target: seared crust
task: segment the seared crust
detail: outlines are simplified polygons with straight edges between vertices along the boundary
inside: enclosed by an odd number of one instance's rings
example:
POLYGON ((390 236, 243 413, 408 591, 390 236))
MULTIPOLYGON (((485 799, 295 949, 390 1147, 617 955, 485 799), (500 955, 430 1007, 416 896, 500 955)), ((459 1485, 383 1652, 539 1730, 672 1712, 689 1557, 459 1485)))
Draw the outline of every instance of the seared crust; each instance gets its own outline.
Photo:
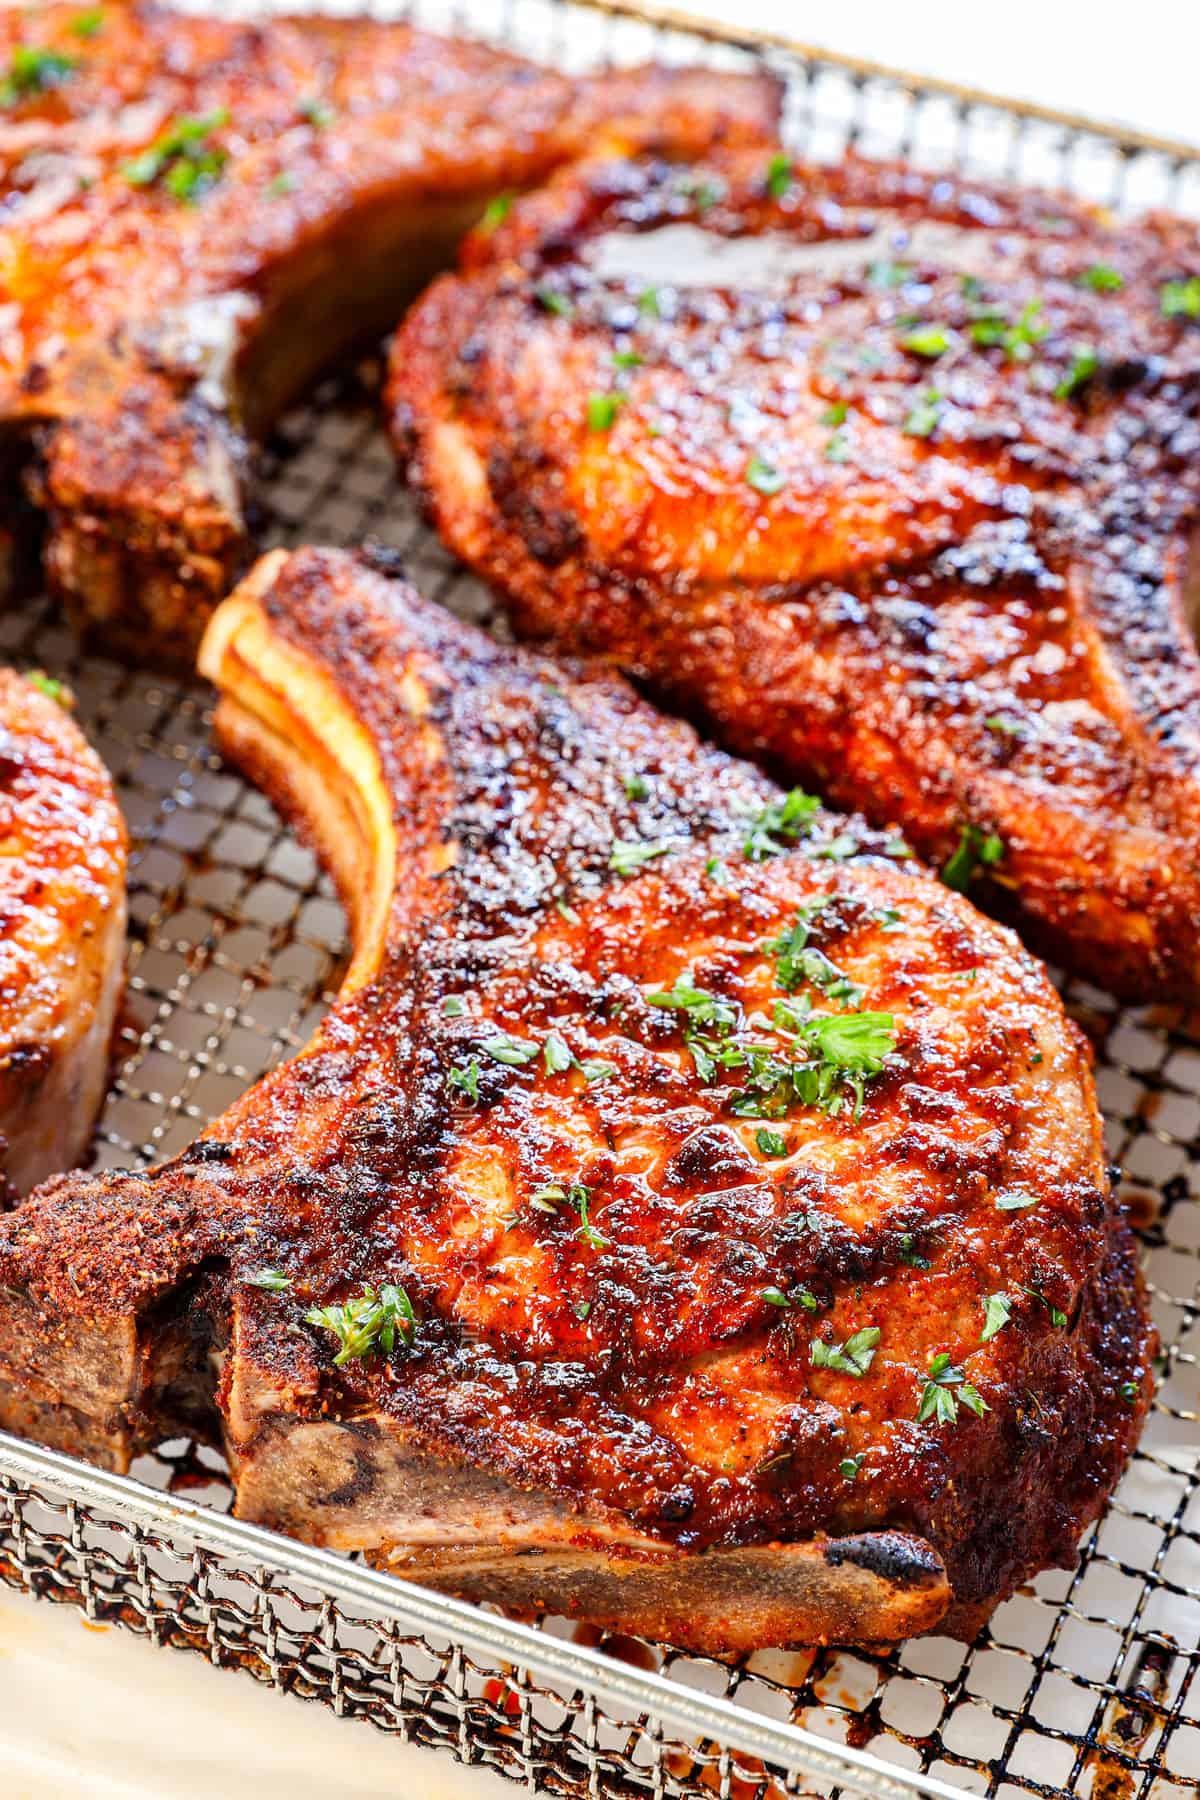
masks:
POLYGON ((61 703, 12 671, 0 669, 0 1178, 19 1193, 80 1160, 86 1149, 106 1086, 110 1048, 123 981, 126 833, 109 777, 61 703))
POLYGON ((1112 1207, 1086 1051, 1043 972, 1009 934, 933 881, 864 823, 818 813, 765 840, 760 813, 779 793, 591 668, 565 668, 491 642, 347 553, 312 550, 267 558, 212 622, 202 662, 223 693, 217 727, 230 750, 288 809, 302 809, 350 900, 358 944, 346 989, 306 1053, 267 1077, 178 1160, 149 1175, 60 1180, 0 1226, 1 1417, 65 1418, 92 1452, 119 1463, 167 1420, 202 1417, 209 1354, 221 1362, 216 1401, 243 1514, 518 1609, 546 1603, 723 1651, 774 1639, 873 1641, 940 1626, 966 1630, 1039 1566, 1067 1560, 1124 1466, 1149 1397, 1151 1348, 1128 1227, 1112 1207), (739 1103, 745 1061, 705 1070, 686 1015, 651 999, 686 977, 729 1010, 716 1047, 779 1041, 777 939, 804 906, 823 987, 793 987, 791 1004, 851 1018, 865 1007, 893 1015, 895 1046, 854 1105, 739 1103), (332 1366, 333 1337, 305 1314, 389 1281, 402 1284, 419 1317, 411 1346, 332 1366), (932 1360, 945 1352, 982 1406, 918 1420, 932 1360), (858 1374, 833 1349, 874 1328, 880 1339, 858 1374), (612 866, 615 843, 656 849, 626 875, 612 866), (1008 1322, 982 1343, 989 1295, 1007 1298, 1008 1322), (291 1285, 253 1286, 264 1268, 291 1285))
POLYGON ((747 150, 683 166, 652 157, 596 156, 521 203, 494 238, 466 244, 460 277, 440 280, 412 310, 393 347, 389 413, 401 456, 446 542, 504 593, 523 632, 606 653, 732 744, 882 824, 895 819, 929 860, 945 864, 967 828, 1003 855, 988 868, 1033 943, 1113 990, 1140 1000, 1200 996, 1200 665, 1188 620, 1188 543, 1200 493, 1200 332, 1188 311, 1200 295, 1200 252, 1194 227, 1168 218, 1118 226, 1068 200, 851 160, 836 169, 795 167, 747 150))
POLYGON ((190 660, 206 620, 245 552, 247 444, 318 367, 385 328, 496 194, 527 186, 582 149, 601 124, 631 115, 687 155, 720 138, 760 137, 773 126, 778 102, 771 79, 649 68, 582 82, 540 69, 502 52, 364 18, 281 17, 258 23, 184 16, 143 0, 111 0, 92 35, 79 35, 80 7, 69 3, 0 10, 0 80, 18 51, 59 57, 0 104, 0 449, 11 432, 38 443, 32 490, 50 520, 45 566, 78 622, 130 656, 190 660), (167 142, 183 126, 184 152, 167 142))

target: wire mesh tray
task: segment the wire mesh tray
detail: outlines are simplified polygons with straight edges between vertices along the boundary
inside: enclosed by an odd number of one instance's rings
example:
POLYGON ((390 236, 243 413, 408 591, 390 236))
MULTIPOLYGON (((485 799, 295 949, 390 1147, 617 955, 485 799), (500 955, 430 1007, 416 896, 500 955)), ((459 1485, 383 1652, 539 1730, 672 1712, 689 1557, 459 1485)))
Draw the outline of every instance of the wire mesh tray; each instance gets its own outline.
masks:
MULTIPOLYGON (((1200 1791, 1200 1208, 1200 1016, 1118 1009, 1107 996, 1073 983, 1067 1003, 1095 1042, 1109 1145, 1141 1233, 1154 1312, 1166 1349, 1157 1401, 1137 1456, 1073 1573, 1049 1573, 1001 1607, 974 1645, 919 1639, 886 1654, 768 1651, 724 1662, 551 1622, 521 1626, 223 1516, 230 1494, 219 1455, 181 1442, 162 1446, 125 1480, 0 1435, 0 1579, 326 1704, 405 1739, 440 1747, 553 1795, 775 1800, 782 1794, 1091 1795, 1096 1800, 1171 1800, 1200 1791)), ((128 999, 120 1061, 97 1136, 99 1164, 128 1167, 178 1152, 249 1083, 305 1043, 336 985, 346 952, 342 914, 327 883, 261 797, 222 765, 210 746, 206 691, 80 655, 52 607, 43 602, 0 616, 0 658, 65 674, 77 694, 81 719, 113 772, 133 836, 128 999)), ((1105 203, 1200 213, 1200 151, 765 40, 749 40, 623 0, 433 0, 407 9, 420 23, 472 32, 564 65, 654 57, 742 66, 760 56, 788 78, 788 131, 799 152, 832 157, 845 148, 1069 188, 1105 203)), ((270 543, 383 541, 401 550, 418 585, 465 616, 493 625, 491 602, 417 522, 376 422, 374 365, 325 385, 281 424, 264 456, 262 539, 270 543)))

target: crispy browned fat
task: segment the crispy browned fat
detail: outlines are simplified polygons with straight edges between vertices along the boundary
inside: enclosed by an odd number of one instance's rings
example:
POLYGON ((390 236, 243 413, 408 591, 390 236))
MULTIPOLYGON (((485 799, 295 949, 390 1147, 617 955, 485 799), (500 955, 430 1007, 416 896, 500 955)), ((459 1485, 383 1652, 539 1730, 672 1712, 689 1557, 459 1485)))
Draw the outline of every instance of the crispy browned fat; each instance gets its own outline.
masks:
POLYGON ((1150 1392, 1152 1349, 1128 1226, 1110 1199, 1087 1052, 1043 971, 1009 933, 922 872, 893 838, 815 808, 654 713, 617 679, 498 645, 351 553, 315 550, 268 556, 213 618, 202 651, 224 747, 306 829, 337 877, 354 926, 355 952, 341 995, 306 1052, 267 1076, 177 1160, 152 1172, 60 1179, 0 1224, 0 1420, 116 1466, 168 1431, 199 1428, 226 1443, 242 1516, 367 1557, 403 1575, 528 1612, 543 1608, 720 1652, 775 1642, 877 1642, 935 1628, 966 1632, 1037 1568, 1070 1560, 1130 1455, 1150 1392))
POLYGON ((497 50, 363 17, 281 17, 255 22, 186 15, 136 0, 85 9, 70 3, 0 9, 0 476, 13 500, 0 506, 0 542, 19 532, 17 467, 31 458, 27 486, 46 517, 45 569, 77 621, 129 656, 191 660, 205 621, 246 551, 247 446, 320 366, 393 324, 399 309, 496 197, 530 184, 588 144, 599 124, 630 116, 687 155, 719 138, 760 137, 774 126, 778 94, 771 78, 653 67, 573 80, 497 50))
POLYGON ((897 820, 920 852, 961 884, 978 871, 1036 946, 1120 994, 1143 1000, 1200 996, 1200 666, 1189 622, 1188 547, 1200 493, 1200 253, 1195 226, 1167 218, 1119 225, 1064 198, 855 161, 820 169, 751 150, 690 162, 597 155, 522 203, 494 238, 469 241, 459 277, 440 280, 412 310, 392 349, 390 413, 401 456, 446 542, 505 595, 523 632, 606 653, 735 747, 881 823, 897 820))
POLYGON ((0 1185, 20 1193, 81 1159, 88 1146, 105 1088, 124 967, 126 832, 109 776, 65 708, 68 691, 40 674, 32 681, 0 668, 0 1185))

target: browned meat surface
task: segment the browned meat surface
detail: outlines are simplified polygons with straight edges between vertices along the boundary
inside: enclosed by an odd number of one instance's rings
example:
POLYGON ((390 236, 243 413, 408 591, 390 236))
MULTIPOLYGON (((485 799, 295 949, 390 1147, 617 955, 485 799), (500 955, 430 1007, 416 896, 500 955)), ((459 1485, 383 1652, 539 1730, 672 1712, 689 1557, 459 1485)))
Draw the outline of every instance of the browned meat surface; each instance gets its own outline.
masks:
POLYGON ((260 24, 178 15, 143 0, 118 0, 86 11, 70 3, 0 9, 0 471, 36 443, 32 489, 47 518, 46 569, 77 619, 129 654, 191 657, 208 614, 244 553, 247 443, 314 372, 360 338, 382 331, 495 195, 531 184, 584 146, 601 123, 632 115, 687 155, 716 139, 763 136, 775 120, 776 96, 770 79, 651 68, 575 81, 488 48, 360 18, 278 18, 260 24))
POLYGON ((222 693, 216 724, 223 744, 306 827, 338 876, 357 942, 343 993, 307 1051, 263 1080, 177 1160, 150 1173, 60 1179, 0 1224, 0 1418, 111 1463, 180 1423, 224 1435, 244 1516, 369 1557, 401 1573, 524 1610, 544 1606, 718 1651, 789 1640, 881 1640, 935 1627, 968 1632, 1018 1581, 1072 1553, 1124 1467, 1148 1401, 1152 1347, 1127 1226, 1112 1206, 1086 1050, 1043 972, 1011 935, 920 870, 895 839, 809 805, 654 714, 617 680, 497 645, 346 552, 270 556, 213 618, 201 659, 222 693))
POLYGON ((0 669, 0 1181, 21 1194, 53 1173, 77 1163, 87 1147, 106 1084, 110 1046, 123 977, 126 835, 109 777, 60 702, 60 690, 40 676, 39 685, 0 669))
POLYGON ((389 405, 402 456, 449 545, 506 594, 524 632, 603 651, 742 750, 880 823, 898 821, 921 853, 964 882, 974 866, 1005 891, 1031 941, 1107 986, 1138 999, 1200 996, 1200 664, 1190 630, 1186 567, 1200 484, 1200 252, 1194 227, 1167 219, 1117 226, 1063 199, 857 162, 820 170, 748 150, 685 164, 599 155, 520 204, 495 237, 470 241, 459 277, 441 279, 414 309, 394 344, 389 405))

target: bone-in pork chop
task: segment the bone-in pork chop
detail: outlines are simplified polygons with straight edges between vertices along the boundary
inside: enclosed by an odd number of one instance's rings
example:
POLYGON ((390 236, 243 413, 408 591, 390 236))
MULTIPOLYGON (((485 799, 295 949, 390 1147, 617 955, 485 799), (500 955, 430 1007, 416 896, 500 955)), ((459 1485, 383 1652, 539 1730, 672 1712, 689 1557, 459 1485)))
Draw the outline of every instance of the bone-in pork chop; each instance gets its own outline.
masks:
POLYGON ((0 668, 0 1179, 18 1194, 80 1160, 87 1147, 106 1084, 110 1047, 123 980, 126 833, 108 775, 61 702, 65 691, 42 676, 32 681, 0 668))
POLYGON ((303 822, 339 879, 357 946, 342 994, 308 1050, 264 1079, 177 1160, 151 1172, 60 1179, 0 1224, 0 1419, 120 1467, 138 1445, 185 1427, 224 1437, 242 1516, 368 1557, 400 1574, 524 1610, 544 1607, 718 1651, 782 1641, 879 1641, 937 1627, 965 1632, 1038 1567, 1066 1560, 1123 1469, 1149 1398, 1151 1348, 1128 1227, 1111 1202, 1087 1053, 1042 970, 1009 933, 917 869, 896 840, 786 793, 654 713, 617 680, 497 645, 347 552, 269 556, 212 619, 201 660, 222 694, 216 726, 227 751, 303 822))
POLYGON ((246 447, 311 374, 360 338, 381 332, 494 197, 532 183, 587 144, 599 124, 632 114, 686 155, 720 138, 760 137, 774 122, 778 98, 770 78, 648 68, 576 81, 486 47, 360 17, 233 21, 177 14, 143 0, 115 0, 83 11, 76 3, 0 9, 0 480, 32 452, 31 491, 46 516, 45 568, 77 620, 129 655, 191 658, 207 617, 246 549, 246 447))
POLYGON ((1187 615, 1188 537, 1200 512, 1200 243, 1194 226, 1166 218, 1119 226, 1064 199, 853 161, 827 170, 748 150, 691 162, 599 155, 521 203, 495 236, 466 246, 461 276, 440 280, 415 307, 394 344, 390 408, 402 455, 448 544, 506 594, 524 632, 606 653, 737 748, 880 823, 893 821, 960 886, 976 871, 1006 889, 1031 942, 1114 990, 1141 1000, 1200 996, 1200 666, 1187 615))

